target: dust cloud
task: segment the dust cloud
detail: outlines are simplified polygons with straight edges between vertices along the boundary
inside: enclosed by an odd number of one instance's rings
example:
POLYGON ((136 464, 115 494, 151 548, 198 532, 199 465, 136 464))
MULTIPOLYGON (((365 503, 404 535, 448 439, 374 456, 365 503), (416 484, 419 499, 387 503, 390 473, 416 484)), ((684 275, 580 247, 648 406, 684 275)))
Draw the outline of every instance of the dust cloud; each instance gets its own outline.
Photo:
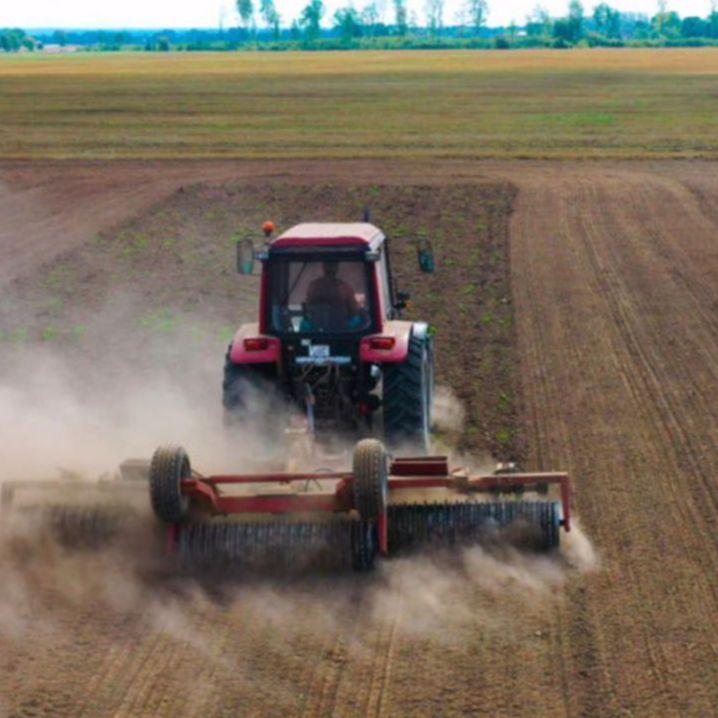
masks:
MULTIPOLYGON (((209 581, 197 576, 174 574, 166 564, 145 497, 122 536, 104 549, 77 553, 58 544, 43 528, 43 513, 4 517, 0 522, 0 647, 30 639, 36 644, 51 645, 65 630, 57 614, 91 612, 100 620, 122 618, 129 626, 162 634, 221 666, 223 659, 194 626, 215 613, 253 615, 270 634, 289 642, 301 635, 346 631, 347 614, 377 630, 390 621, 404 636, 456 642, 469 624, 493 631, 512 624, 517 608, 552 603, 560 586, 599 566, 589 539, 576 526, 557 556, 528 555, 508 549, 462 548, 382 561, 373 575, 341 575, 330 578, 266 579, 209 581)), ((240 431, 228 432, 222 421, 217 357, 194 357, 194 371, 176 376, 171 360, 137 373, 119 365, 98 375, 95 365, 78 356, 73 360, 36 347, 30 353, 16 353, 3 367, 0 382, 0 423, 2 430, 0 480, 42 480, 63 474, 91 480, 112 474, 119 463, 129 457, 149 457, 157 445, 168 442, 185 444, 196 467, 209 471, 236 469, 276 450, 262 436, 240 431)), ((464 409, 449 391, 439 391, 436 420, 448 431, 460 431, 464 409)), ((357 637, 348 641, 357 655, 370 648, 357 637)), ((485 468, 487 461, 465 456, 466 462, 485 468)), ((183 350, 166 344, 163 350, 176 356, 183 350)))
POLYGON ((584 573, 589 573, 600 569, 600 558, 598 553, 587 535, 583 530, 579 520, 574 516, 572 520, 572 524, 571 531, 563 537, 562 546, 562 553, 568 565, 584 573))
POLYGON ((432 404, 432 419, 436 429, 451 436, 458 436, 462 431, 464 427, 466 413, 463 405, 450 387, 439 385, 435 387, 433 406, 432 404))
POLYGON ((163 369, 135 374, 127 367, 99 377, 92 368, 69 363, 50 352, 39 350, 16 356, 0 377, 0 425, 2 429, 0 480, 28 480, 57 478, 60 473, 90 479, 114 472, 122 460, 132 457, 149 458, 156 447, 164 443, 184 444, 196 464, 207 471, 236 466, 261 454, 272 454, 272 448, 261 436, 249 430, 229 429, 223 425, 220 392, 221 365, 201 366, 194 375, 172 373, 163 369))

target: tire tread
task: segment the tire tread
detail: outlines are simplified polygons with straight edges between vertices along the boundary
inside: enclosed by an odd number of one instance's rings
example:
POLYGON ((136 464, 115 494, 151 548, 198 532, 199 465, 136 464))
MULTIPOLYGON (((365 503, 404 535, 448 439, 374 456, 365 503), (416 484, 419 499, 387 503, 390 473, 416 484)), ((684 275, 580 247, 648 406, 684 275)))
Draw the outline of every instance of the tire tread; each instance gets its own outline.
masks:
POLYGON ((180 523, 186 518, 188 510, 188 502, 181 492, 180 481, 191 476, 191 469, 188 456, 182 447, 174 445, 165 445, 160 447, 154 452, 150 465, 149 477, 151 505, 156 516, 162 521, 169 524, 180 523))
POLYGON ((384 429, 387 440, 393 442, 423 440, 425 419, 427 424, 431 420, 423 415, 425 410, 429 411, 430 401, 424 402, 423 393, 428 388, 423 384, 431 378, 422 372, 425 353, 431 358, 430 348, 426 341, 415 337, 411 337, 406 359, 400 363, 387 365, 384 372, 383 404, 384 408, 384 429))
POLYGON ((353 487, 355 507, 363 521, 369 521, 374 520, 386 510, 387 454, 383 444, 375 439, 364 439, 356 445, 353 456, 353 487))

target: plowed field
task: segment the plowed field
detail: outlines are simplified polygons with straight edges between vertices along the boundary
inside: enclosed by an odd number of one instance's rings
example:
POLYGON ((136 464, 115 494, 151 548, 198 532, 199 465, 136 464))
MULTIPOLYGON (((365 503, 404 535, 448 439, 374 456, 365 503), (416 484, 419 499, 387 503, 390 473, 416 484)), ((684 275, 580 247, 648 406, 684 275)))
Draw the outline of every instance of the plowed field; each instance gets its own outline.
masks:
MULTIPOLYGON (((575 477, 575 505, 582 527, 558 558, 470 550, 453 557, 429 555, 384 563, 376 575, 213 585, 164 577, 125 546, 106 553, 66 554, 51 543, 17 535, 0 551, 0 716, 536 716, 708 716, 718 708, 718 270, 718 167, 711 163, 630 164, 449 163, 436 166, 359 163, 171 165, 5 167, 0 175, 0 204, 11 208, 0 217, 3 294, 26 307, 34 282, 44 302, 48 259, 63 264, 75 249, 117 235, 119 222, 146 210, 188 181, 256 180, 399 185, 477 186, 476 216, 491 215, 496 187, 512 187, 500 196, 512 202, 507 247, 514 335, 506 346, 516 364, 516 427, 530 468, 565 468, 575 477), (124 218, 114 212, 123 193, 133 199, 124 218), (53 243, 48 227, 55 223, 64 230, 53 243), (94 213, 88 221, 86 192, 92 192, 94 213)), ((69 410, 58 423, 42 418, 43 447, 55 431, 64 449, 96 451, 95 434, 71 438, 61 429, 77 419, 69 410)), ((481 318, 455 311, 456 296, 447 291, 451 307, 436 299, 436 311, 471 330, 458 354, 475 354, 481 318)), ((201 304, 229 306, 222 278, 201 294, 173 264, 174 293, 198 293, 201 304)), ((110 274, 120 305, 149 291, 136 275, 128 275, 122 295, 110 274)), ((90 263, 59 277, 95 287, 101 266, 90 263)), ((1 384, 0 409, 10 428, 16 398, 1 384)), ((474 434, 482 450, 494 449, 483 428, 474 434)), ((46 416, 39 393, 33 417, 46 416)), ((68 340, 58 351, 78 357, 68 340)), ((60 308, 42 305, 31 311, 52 313, 60 308)), ((114 324, 115 331, 129 336, 130 327, 114 324)), ((2 341, 28 341, 20 334, 2 341)))

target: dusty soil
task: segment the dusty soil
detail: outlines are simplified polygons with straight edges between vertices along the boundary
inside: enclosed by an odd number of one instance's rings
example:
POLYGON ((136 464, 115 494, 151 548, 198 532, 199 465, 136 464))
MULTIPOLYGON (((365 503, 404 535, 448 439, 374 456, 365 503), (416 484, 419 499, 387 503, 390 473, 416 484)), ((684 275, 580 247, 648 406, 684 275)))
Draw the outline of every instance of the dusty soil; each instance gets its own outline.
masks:
MULTIPOLYGON (((5 206, 30 209, 0 215, 4 296, 25 309, 35 284, 41 298, 53 295, 40 281, 53 257, 59 266, 76 247, 86 262, 74 288, 79 293, 93 281, 98 248, 132 226, 133 218, 175 200, 178 187, 203 179, 223 183, 293 181, 305 186, 431 184, 461 231, 473 205, 447 199, 448 187, 475 183, 480 217, 491 207, 511 208, 509 259, 520 385, 515 388, 528 461, 532 467, 568 469, 576 482, 575 506, 600 562, 579 533, 556 560, 471 550, 453 558, 430 556, 385 563, 377 575, 221 585, 167 580, 123 550, 100 555, 66 555, 53 545, 3 546, 0 606, 0 716, 249 715, 559 715, 576 716, 712 715, 718 705, 718 544, 716 540, 718 405, 718 254, 718 167, 708 163, 633 164, 457 163, 434 165, 358 163, 112 165, 6 165, 0 175, 5 206), (54 223, 66 229, 54 238, 47 228, 54 223), (122 192, 129 198, 126 215, 119 210, 122 192), (106 209, 103 185, 114 200, 106 209)), ((127 275, 123 296, 151 297, 140 269, 127 275)), ((143 318, 160 331, 176 328, 177 318, 151 308, 143 318)), ((44 343, 57 341, 61 354, 78 350, 56 331, 44 343)), ((454 300, 452 279, 445 279, 430 306, 438 308, 443 290, 454 300)), ((209 289, 229 308, 222 277, 209 289)), ((197 295, 198 287, 180 285, 172 290, 197 295)), ((464 345, 462 362, 475 352, 464 345)), ((4 341, 29 342, 23 334, 4 341)))
POLYGON ((423 184, 398 185, 335 183, 307 185, 280 179, 240 180, 184 185, 123 221, 95 231, 89 239, 69 247, 5 284, 5 300, 0 308, 0 356, 29 352, 34 345, 64 357, 67 362, 83 363, 83 383, 101 368, 99 379, 103 383, 131 364, 133 371, 150 373, 169 361, 184 376, 194 375, 199 357, 215 364, 215 378, 210 388, 218 392, 224 349, 240 322, 256 320, 259 277, 239 277, 234 270, 234 241, 250 237, 261 246, 261 222, 270 216, 280 231, 306 219, 351 220, 361 218, 366 207, 371 208, 373 219, 392 238, 393 262, 399 287, 413 295, 406 317, 429 320, 436 331, 437 382, 451 388, 467 410, 458 436, 443 437, 458 449, 491 454, 500 460, 521 460, 524 454, 517 426, 515 346, 508 260, 508 225, 516 188, 508 182, 490 181, 434 186, 423 184), (432 238, 438 270, 429 277, 418 272, 415 237, 432 238), (469 339, 482 350, 477 353, 455 351, 469 339))

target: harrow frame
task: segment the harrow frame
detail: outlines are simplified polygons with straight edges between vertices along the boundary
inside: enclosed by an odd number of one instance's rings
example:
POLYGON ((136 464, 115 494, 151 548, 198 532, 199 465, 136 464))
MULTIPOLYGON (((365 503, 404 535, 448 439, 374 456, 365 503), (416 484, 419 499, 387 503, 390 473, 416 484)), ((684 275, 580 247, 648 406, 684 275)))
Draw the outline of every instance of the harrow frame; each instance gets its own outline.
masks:
MULTIPOLYGON (((203 476, 195 472, 180 482, 181 495, 211 515, 222 516, 245 514, 276 514, 347 513, 355 509, 352 487, 354 479, 351 471, 320 473, 230 474, 203 476), (273 485, 304 481, 322 481, 335 480, 334 490, 299 493, 256 493, 245 495, 226 495, 221 492, 220 486, 262 484, 273 485)), ((389 498, 405 490, 444 489, 453 492, 458 496, 468 496, 479 493, 500 494, 517 494, 533 490, 545 495, 551 485, 558 486, 562 511, 560 524, 567 533, 571 528, 571 488, 569 476, 566 472, 502 473, 470 476, 461 470, 450 471, 447 457, 443 456, 393 458, 389 463, 387 484, 389 498)), ((376 521, 379 554, 386 555, 389 551, 388 512, 385 508, 376 521)), ((182 524, 170 524, 168 538, 168 550, 173 551, 177 544, 182 524)))

